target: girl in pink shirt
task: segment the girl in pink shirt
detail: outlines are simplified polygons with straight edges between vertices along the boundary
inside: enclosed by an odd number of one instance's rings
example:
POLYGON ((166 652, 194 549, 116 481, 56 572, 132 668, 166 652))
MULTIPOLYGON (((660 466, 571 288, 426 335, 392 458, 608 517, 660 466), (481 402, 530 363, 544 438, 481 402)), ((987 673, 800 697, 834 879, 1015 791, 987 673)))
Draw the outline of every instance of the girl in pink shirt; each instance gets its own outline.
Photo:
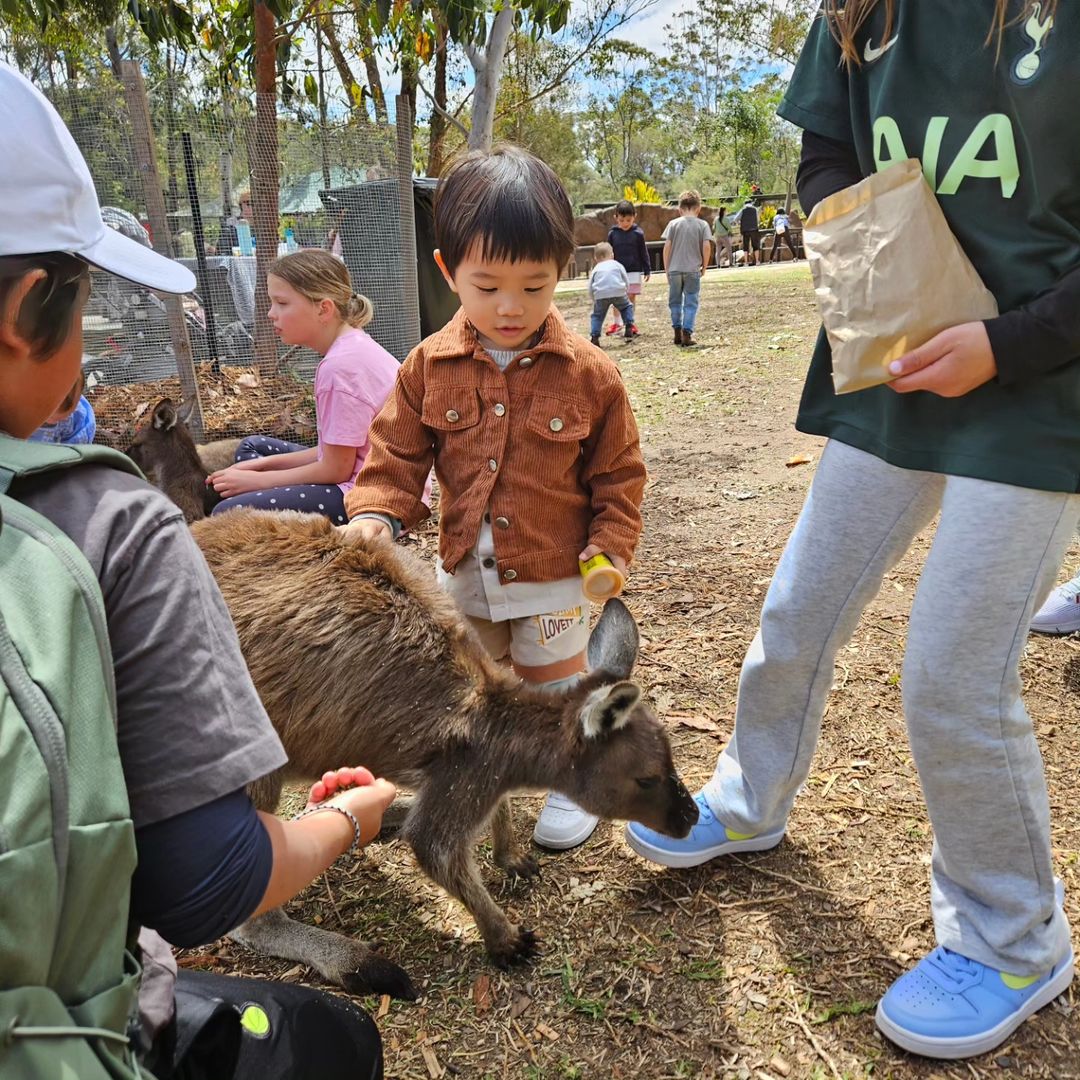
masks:
POLYGON ((309 249, 286 255, 274 262, 267 273, 267 289, 271 304, 268 315, 278 337, 287 345, 303 345, 324 356, 317 370, 314 387, 319 445, 310 448, 260 435, 247 437, 238 447, 235 464, 212 474, 207 480, 224 499, 214 510, 215 514, 240 506, 322 513, 337 525, 346 522, 343 494, 351 488, 367 454, 369 425, 393 389, 398 370, 397 360, 361 329, 374 317, 370 301, 354 292, 345 264, 325 250, 309 249))

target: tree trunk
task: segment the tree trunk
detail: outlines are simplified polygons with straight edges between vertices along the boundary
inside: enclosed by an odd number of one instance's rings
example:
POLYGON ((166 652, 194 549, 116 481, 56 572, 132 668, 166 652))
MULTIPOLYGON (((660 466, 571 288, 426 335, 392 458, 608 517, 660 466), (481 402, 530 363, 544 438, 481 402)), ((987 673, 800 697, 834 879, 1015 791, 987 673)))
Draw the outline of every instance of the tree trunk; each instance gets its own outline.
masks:
POLYGON ((358 5, 355 11, 355 15, 358 34, 362 47, 362 54, 369 90, 373 101, 376 123, 384 125, 389 123, 385 96, 377 61, 375 45, 366 8, 358 5))
POLYGON ((501 72, 508 41, 513 29, 514 9, 508 5, 500 10, 493 21, 486 45, 482 51, 473 46, 465 49, 475 73, 475 84, 470 134, 468 142, 469 148, 489 150, 492 144, 495 107, 501 72))
POLYGON ((428 176, 439 177, 445 164, 446 152, 445 144, 448 125, 444 112, 447 108, 447 64, 448 34, 446 24, 440 19, 437 26, 437 48, 435 60, 434 90, 433 97, 438 108, 432 110, 429 125, 429 148, 427 168, 426 172, 428 176))
POLYGON ((353 93, 353 87, 359 85, 350 68, 344 53, 333 22, 333 17, 323 9, 318 15, 317 28, 330 52, 345 93, 351 112, 363 105, 353 93))
POLYGON ((105 30, 106 44, 113 72, 117 80, 121 81, 121 63, 122 59, 119 48, 115 25, 108 25, 105 30))
POLYGON ((419 80, 419 63, 415 54, 410 52, 404 52, 400 60, 401 84, 400 95, 408 100, 411 118, 416 116, 416 110, 417 85, 419 80))
POLYGON ((260 374, 272 375, 279 369, 275 337, 268 318, 269 301, 266 291, 266 270, 277 254, 279 210, 279 158, 276 104, 276 22, 264 0, 254 0, 255 34, 256 119, 255 124, 255 154, 251 166, 251 189, 257 245, 257 265, 255 299, 255 361, 260 374))

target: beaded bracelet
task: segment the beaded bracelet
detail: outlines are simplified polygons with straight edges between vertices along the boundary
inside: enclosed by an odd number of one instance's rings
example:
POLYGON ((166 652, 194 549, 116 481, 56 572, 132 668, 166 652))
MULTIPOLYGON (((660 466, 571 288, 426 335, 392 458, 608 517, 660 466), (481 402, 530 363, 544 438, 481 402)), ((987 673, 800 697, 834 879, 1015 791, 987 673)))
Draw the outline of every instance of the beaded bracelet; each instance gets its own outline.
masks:
POLYGON ((341 806, 333 804, 325 804, 316 806, 306 809, 295 816, 294 821, 312 814, 325 811, 338 812, 346 817, 352 825, 354 833, 352 842, 344 854, 353 854, 360 846, 361 830, 358 820, 352 812, 341 806))

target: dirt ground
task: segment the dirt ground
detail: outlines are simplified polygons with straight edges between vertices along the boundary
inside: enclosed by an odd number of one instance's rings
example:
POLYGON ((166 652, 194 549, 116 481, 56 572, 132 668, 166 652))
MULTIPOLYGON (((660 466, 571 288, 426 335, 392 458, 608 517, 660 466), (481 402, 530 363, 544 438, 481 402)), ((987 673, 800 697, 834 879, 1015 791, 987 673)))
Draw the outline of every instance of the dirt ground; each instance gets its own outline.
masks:
MULTIPOLYGON (((385 1040, 388 1077, 416 1080, 453 1076, 537 1080, 659 1080, 663 1078, 1080 1077, 1079 990, 1058 999, 992 1055, 951 1065, 908 1057, 877 1035, 872 1010, 887 985, 933 944, 927 875, 932 837, 904 732, 898 681, 907 616, 928 537, 887 578, 838 666, 814 768, 779 849, 683 871, 654 869, 625 848, 619 824, 602 824, 589 842, 570 853, 544 855, 542 876, 530 885, 507 885, 485 854, 481 863, 499 901, 544 937, 544 955, 531 966, 504 974, 488 965, 469 917, 419 873, 408 849, 398 842, 372 846, 357 865, 336 867, 291 906, 295 915, 381 943, 384 954, 406 966, 424 994, 415 1005, 369 997, 385 1040)), ((650 474, 645 506, 646 531, 625 597, 643 629, 637 677, 669 729, 682 775, 692 790, 707 779, 731 727, 739 666, 754 632, 765 589, 813 474, 822 443, 793 430, 794 411, 818 322, 805 266, 710 272, 703 287, 697 351, 671 345, 662 277, 648 287, 638 311, 642 337, 630 346, 611 338, 637 411, 650 474)), ((1080 738, 1080 639, 1031 638, 1024 659, 1024 678, 1051 786, 1056 870, 1066 881, 1068 916, 1080 929, 1080 818, 1075 797, 1080 738)), ((310 972, 222 943, 182 960, 195 966, 308 982, 310 972)), ((579 284, 570 284, 557 300, 572 324, 587 329, 587 302, 579 284)), ((540 800, 518 799, 518 829, 528 839, 540 800)), ((418 543, 430 552, 430 531, 418 543)))

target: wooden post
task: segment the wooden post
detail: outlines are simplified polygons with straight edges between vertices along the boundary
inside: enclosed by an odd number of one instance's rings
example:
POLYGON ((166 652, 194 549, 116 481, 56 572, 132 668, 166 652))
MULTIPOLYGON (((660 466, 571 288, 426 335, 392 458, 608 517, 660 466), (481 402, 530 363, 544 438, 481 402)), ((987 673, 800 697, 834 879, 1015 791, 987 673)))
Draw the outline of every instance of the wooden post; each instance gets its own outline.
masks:
POLYGON ((250 163, 252 206, 257 244, 254 343, 255 363, 261 376, 270 376, 278 371, 277 341, 268 318, 269 301, 266 291, 266 270, 277 256, 279 221, 279 155, 276 104, 276 59, 277 27, 274 15, 263 0, 254 0, 255 42, 256 111, 254 147, 255 151, 250 163))
MULTIPOLYGON (((145 202, 152 231, 155 250, 167 257, 171 257, 171 238, 164 196, 157 167, 156 149, 145 86, 138 63, 134 61, 121 61, 121 74, 131 124, 136 161, 142 182, 145 202)), ((197 442, 204 437, 203 417, 192 349, 184 318, 181 298, 171 294, 161 294, 167 313, 171 341, 184 400, 191 405, 187 424, 197 442)))

